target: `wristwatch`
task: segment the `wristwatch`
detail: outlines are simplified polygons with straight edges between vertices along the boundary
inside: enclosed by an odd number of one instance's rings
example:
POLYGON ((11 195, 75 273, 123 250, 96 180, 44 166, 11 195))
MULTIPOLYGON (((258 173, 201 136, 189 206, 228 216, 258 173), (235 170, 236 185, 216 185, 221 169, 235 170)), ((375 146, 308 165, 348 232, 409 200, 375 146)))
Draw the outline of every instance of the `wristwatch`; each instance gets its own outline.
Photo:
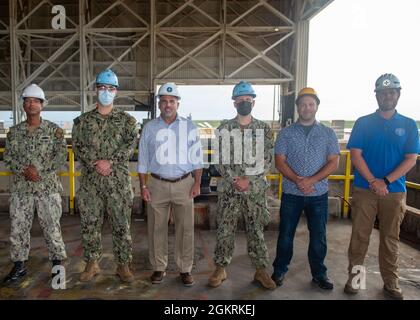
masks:
POLYGON ((386 185, 389 186, 390 184, 390 182, 387 177, 384 177, 383 179, 386 185))

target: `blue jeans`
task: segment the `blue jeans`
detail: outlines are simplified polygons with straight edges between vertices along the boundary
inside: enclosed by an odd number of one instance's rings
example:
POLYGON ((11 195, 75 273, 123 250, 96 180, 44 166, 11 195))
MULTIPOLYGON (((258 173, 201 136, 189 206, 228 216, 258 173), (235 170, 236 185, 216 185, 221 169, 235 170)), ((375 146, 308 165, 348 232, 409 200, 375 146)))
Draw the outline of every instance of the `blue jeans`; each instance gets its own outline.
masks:
POLYGON ((299 196, 282 193, 280 212, 280 223, 276 257, 273 264, 274 268, 273 276, 278 277, 288 271, 288 267, 293 255, 293 242, 296 230, 302 211, 304 211, 307 218, 307 222, 310 235, 310 239, 308 253, 308 257, 312 275, 316 279, 324 279, 327 277, 326 273, 327 269, 324 264, 324 260, 327 252, 326 231, 326 226, 328 218, 328 192, 320 196, 299 196))

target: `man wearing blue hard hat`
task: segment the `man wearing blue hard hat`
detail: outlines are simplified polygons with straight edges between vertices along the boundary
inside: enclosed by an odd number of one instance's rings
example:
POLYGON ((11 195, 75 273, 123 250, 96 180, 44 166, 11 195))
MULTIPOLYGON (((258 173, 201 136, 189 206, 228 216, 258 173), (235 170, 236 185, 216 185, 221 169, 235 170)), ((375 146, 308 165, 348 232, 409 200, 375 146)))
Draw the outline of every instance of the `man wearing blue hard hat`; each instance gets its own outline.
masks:
POLYGON ((77 201, 81 219, 82 242, 84 251, 84 259, 87 263, 84 271, 80 276, 80 281, 84 282, 92 280, 100 271, 98 262, 102 255, 101 232, 104 217, 107 212, 112 231, 113 246, 114 256, 118 263, 117 274, 123 282, 132 282, 134 277, 130 270, 129 265, 132 260, 132 242, 130 230, 131 212, 133 201, 130 172, 128 167, 130 158, 133 153, 137 139, 136 119, 124 111, 115 109, 113 104, 119 85, 117 76, 112 70, 108 69, 97 74, 96 83, 97 103, 96 108, 83 114, 74 120, 72 136, 74 154, 82 166, 82 173, 80 181, 80 187, 77 193, 77 201))
POLYGON ((233 119, 223 121, 218 128, 219 138, 220 158, 216 168, 222 177, 218 186, 218 206, 216 242, 214 261, 216 267, 208 281, 209 287, 218 287, 227 277, 226 268, 232 260, 234 248, 235 233, 239 218, 243 215, 248 242, 248 253, 256 270, 254 280, 267 289, 275 289, 276 285, 267 273, 266 268, 269 264, 269 257, 267 247, 264 238, 264 228, 270 220, 270 216, 266 201, 266 192, 269 186, 264 176, 269 172, 273 156, 273 150, 274 144, 272 131, 268 124, 254 118, 251 114, 254 106, 256 94, 251 84, 245 81, 240 81, 233 89, 232 98, 237 115, 233 119), (237 162, 238 155, 242 160, 241 164, 237 162), (255 158, 255 163, 248 162, 251 158, 255 158), (223 140, 226 132, 229 140, 223 140), (234 141, 240 141, 239 145, 234 141), (235 139, 237 134, 239 139, 235 139))

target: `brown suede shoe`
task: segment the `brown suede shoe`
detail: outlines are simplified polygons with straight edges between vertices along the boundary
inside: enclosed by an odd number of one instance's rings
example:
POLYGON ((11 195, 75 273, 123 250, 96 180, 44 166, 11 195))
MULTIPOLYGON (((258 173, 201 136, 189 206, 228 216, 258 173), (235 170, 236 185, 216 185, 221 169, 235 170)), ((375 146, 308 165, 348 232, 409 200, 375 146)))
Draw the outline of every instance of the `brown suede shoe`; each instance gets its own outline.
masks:
POLYGON ((350 284, 346 283, 344 289, 344 293, 351 295, 355 295, 359 293, 359 289, 357 289, 353 288, 350 284))
POLYGON ((348 279, 345 285, 344 289, 344 293, 348 294, 349 295, 354 295, 358 294, 360 290, 358 287, 354 288, 353 285, 353 279, 355 278, 356 274, 352 274, 350 273, 348 277, 348 279))
POLYGON ((395 300, 403 300, 404 298, 402 292, 402 291, 399 287, 394 285, 394 286, 387 285, 385 284, 383 288, 384 294, 388 297, 395 300))
POLYGON ((151 280, 152 284, 158 284, 162 283, 164 276, 165 278, 166 273, 163 271, 154 271, 152 275, 151 276, 151 280))
POLYGON ((181 280, 184 285, 188 287, 193 285, 194 284, 194 280, 191 274, 192 273, 186 272, 188 273, 180 273, 181 280))

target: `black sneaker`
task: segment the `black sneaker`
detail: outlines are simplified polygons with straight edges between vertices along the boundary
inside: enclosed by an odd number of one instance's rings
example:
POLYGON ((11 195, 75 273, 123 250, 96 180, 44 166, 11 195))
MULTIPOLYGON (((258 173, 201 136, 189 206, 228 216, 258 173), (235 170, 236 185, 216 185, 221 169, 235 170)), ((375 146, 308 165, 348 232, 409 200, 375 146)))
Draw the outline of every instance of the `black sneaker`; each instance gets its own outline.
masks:
POLYGON ((332 290, 334 287, 332 282, 327 278, 317 279, 313 278, 312 281, 314 284, 318 285, 318 287, 324 290, 332 290))
POLYGON ((27 270, 24 264, 24 262, 18 261, 17 263, 16 261, 12 269, 8 275, 4 278, 3 282, 6 283, 11 283, 15 282, 19 279, 24 277, 27 273, 27 270))
POLYGON ((281 276, 275 276, 274 273, 271 277, 271 279, 275 282, 277 287, 278 287, 282 286, 285 275, 283 274, 279 275, 281 276))
POLYGON ((52 259, 52 264, 53 266, 60 265, 61 265, 61 260, 55 259, 53 261, 52 259))

